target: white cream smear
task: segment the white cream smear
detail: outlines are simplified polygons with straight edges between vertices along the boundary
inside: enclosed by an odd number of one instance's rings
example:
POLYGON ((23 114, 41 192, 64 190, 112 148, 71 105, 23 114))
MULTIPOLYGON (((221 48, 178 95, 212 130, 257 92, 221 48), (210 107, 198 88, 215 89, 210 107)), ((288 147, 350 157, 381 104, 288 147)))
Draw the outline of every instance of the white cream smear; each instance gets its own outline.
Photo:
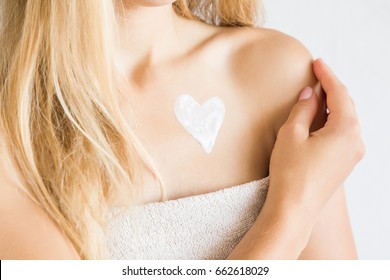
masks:
POLYGON ((208 154, 212 151, 219 130, 223 122, 225 114, 225 106, 223 101, 218 97, 213 97, 207 100, 204 104, 200 105, 192 96, 184 94, 177 97, 174 108, 175 114, 177 119, 184 129, 194 137, 194 139, 200 143, 204 151, 208 154))

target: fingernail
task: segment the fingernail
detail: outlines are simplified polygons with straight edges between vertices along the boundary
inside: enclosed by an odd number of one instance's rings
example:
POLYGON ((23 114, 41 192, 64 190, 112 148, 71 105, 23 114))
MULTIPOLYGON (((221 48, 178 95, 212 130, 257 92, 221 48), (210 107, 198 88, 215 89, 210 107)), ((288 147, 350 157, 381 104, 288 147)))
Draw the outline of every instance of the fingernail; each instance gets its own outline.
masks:
POLYGON ((310 98, 313 94, 313 89, 310 87, 306 87, 301 93, 299 97, 299 100, 305 100, 310 98))

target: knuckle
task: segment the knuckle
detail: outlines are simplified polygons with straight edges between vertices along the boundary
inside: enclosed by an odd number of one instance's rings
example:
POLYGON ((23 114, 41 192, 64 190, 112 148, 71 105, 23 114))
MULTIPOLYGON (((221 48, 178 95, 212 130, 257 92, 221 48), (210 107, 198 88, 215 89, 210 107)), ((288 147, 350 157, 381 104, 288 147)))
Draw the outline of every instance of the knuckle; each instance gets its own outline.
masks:
POLYGON ((308 103, 308 100, 303 100, 305 101, 302 101, 298 104, 296 105, 299 110, 302 111, 307 111, 311 109, 312 105, 309 101, 308 103))
POLYGON ((349 123, 352 133, 355 135, 360 135, 361 129, 360 125, 357 119, 355 118, 354 118, 350 120, 350 125, 349 123))
POLYGON ((365 146, 362 140, 361 135, 361 128, 357 118, 353 117, 348 117, 350 118, 345 118, 343 124, 338 126, 335 131, 344 138, 343 145, 347 148, 349 154, 355 163, 359 162, 364 157, 365 153, 365 146))
POLYGON ((348 133, 345 134, 347 135, 354 138, 360 135, 360 131, 361 131, 360 125, 356 117, 355 116, 351 116, 349 117, 345 117, 342 124, 338 127, 343 131, 348 133))
POLYGON ((357 146, 356 156, 358 161, 362 160, 366 152, 366 148, 362 140, 360 140, 357 146))
POLYGON ((350 141, 347 143, 350 151, 350 154, 354 162, 356 163, 362 160, 365 154, 366 150, 365 146, 361 138, 359 136, 359 138, 354 140, 354 142, 350 142, 350 141))

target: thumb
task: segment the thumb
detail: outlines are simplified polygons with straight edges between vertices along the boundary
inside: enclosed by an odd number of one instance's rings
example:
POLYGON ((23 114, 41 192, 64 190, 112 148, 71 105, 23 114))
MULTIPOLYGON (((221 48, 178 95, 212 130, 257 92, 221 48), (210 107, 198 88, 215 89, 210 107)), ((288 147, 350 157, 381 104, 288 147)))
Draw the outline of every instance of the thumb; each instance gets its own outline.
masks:
POLYGON ((294 128, 298 131, 294 131, 300 134, 304 137, 308 137, 310 132, 310 127, 314 120, 318 110, 318 100, 317 96, 311 87, 307 87, 303 89, 299 97, 299 99, 292 109, 286 123, 287 127, 294 128))

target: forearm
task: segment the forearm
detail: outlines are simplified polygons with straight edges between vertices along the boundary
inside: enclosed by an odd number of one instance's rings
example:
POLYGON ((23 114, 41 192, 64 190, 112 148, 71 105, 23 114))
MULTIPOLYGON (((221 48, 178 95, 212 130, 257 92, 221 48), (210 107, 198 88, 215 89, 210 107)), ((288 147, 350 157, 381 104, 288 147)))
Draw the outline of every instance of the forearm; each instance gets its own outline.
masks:
POLYGON ((276 209, 272 207, 270 202, 266 201, 261 212, 253 225, 229 256, 227 259, 297 259, 308 242, 313 226, 309 220, 304 218, 305 214, 301 210, 292 208, 284 208, 276 209))

